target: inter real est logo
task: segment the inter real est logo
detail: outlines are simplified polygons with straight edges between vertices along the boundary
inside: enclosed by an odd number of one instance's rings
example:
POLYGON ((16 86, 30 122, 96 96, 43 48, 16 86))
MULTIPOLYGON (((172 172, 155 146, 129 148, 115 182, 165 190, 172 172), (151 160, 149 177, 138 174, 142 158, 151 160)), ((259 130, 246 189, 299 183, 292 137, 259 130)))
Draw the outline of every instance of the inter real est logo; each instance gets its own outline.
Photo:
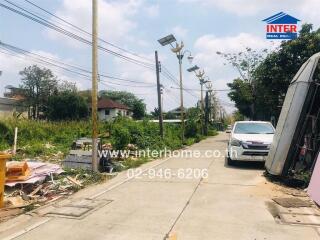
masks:
POLYGON ((283 12, 280 12, 276 14, 261 21, 263 21, 267 23, 266 28, 266 38, 269 39, 293 39, 297 38, 297 24, 300 20, 287 14, 283 12))

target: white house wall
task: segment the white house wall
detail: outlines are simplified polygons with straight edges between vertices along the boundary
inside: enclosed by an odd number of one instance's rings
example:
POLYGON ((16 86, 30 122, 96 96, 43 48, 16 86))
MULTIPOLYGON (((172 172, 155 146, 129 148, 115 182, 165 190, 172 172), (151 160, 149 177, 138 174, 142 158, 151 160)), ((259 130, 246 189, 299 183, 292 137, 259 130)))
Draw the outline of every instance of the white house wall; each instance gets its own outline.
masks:
POLYGON ((117 109, 109 109, 109 115, 105 115, 105 110, 107 109, 103 109, 98 111, 99 120, 104 121, 108 121, 113 119, 117 117, 119 112, 121 116, 126 116, 131 117, 132 115, 131 111, 130 113, 129 111, 129 115, 127 115, 127 110, 117 109))

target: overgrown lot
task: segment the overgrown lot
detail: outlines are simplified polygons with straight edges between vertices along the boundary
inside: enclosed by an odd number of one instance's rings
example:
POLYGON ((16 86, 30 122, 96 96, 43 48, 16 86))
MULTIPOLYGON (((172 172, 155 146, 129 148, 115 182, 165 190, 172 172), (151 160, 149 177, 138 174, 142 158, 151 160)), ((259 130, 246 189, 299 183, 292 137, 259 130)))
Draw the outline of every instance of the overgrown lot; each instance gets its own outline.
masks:
MULTIPOLYGON (((27 120, 5 119, 7 120, 0 120, 0 151, 10 149, 13 143, 14 133, 14 128, 18 126, 18 150, 17 159, 39 157, 45 160, 51 160, 51 158, 63 158, 64 155, 67 154, 73 141, 78 138, 83 137, 90 137, 91 133, 91 125, 90 121, 80 121, 58 122, 39 121, 27 120)), ((118 118, 112 122, 99 122, 99 133, 103 143, 111 143, 114 149, 120 150, 125 148, 129 143, 134 145, 139 149, 144 149, 148 148, 153 150, 168 149, 177 149, 181 147, 180 134, 180 129, 179 125, 165 125, 165 138, 161 139, 159 135, 159 129, 158 124, 145 120, 139 122, 125 118, 118 118)), ((185 144, 190 145, 201 140, 203 137, 199 132, 194 122, 186 125, 187 133, 185 144)), ((215 135, 216 131, 210 129, 210 135, 215 135)))

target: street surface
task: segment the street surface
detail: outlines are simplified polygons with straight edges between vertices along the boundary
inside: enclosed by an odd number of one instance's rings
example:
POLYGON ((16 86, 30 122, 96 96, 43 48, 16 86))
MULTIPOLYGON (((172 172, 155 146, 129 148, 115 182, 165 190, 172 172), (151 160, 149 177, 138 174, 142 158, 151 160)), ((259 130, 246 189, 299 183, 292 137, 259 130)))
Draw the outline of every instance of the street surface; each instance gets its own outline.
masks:
MULTIPOLYGON (((175 157, 153 161, 141 167, 140 176, 127 178, 127 173, 123 172, 109 182, 82 190, 67 200, 60 202, 61 206, 79 205, 80 207, 71 209, 65 207, 60 216, 49 207, 39 209, 32 215, 23 215, 0 226, 0 239, 39 240, 51 240, 55 239, 82 240, 160 240, 165 239, 167 235, 171 235, 172 239, 195 240, 213 239, 222 240, 255 240, 275 239, 284 240, 319 239, 317 229, 312 227, 294 226, 276 223, 266 204, 275 193, 271 189, 272 183, 267 182, 263 176, 263 166, 252 163, 230 167, 225 165, 225 158, 223 156, 216 158, 212 157, 190 158, 175 157), (209 178, 188 178, 182 173, 183 169, 207 169, 209 178), (91 205, 93 209, 82 215, 81 206, 91 205), (160 169, 165 170, 170 177, 166 178, 161 175, 160 169), (63 216, 67 211, 70 216, 63 216), (155 171, 158 176, 152 176, 155 171), (173 174, 180 171, 180 175, 173 174)), ((190 149, 203 151, 220 149, 224 154, 228 137, 224 132, 217 136, 210 138, 192 146, 190 149)))

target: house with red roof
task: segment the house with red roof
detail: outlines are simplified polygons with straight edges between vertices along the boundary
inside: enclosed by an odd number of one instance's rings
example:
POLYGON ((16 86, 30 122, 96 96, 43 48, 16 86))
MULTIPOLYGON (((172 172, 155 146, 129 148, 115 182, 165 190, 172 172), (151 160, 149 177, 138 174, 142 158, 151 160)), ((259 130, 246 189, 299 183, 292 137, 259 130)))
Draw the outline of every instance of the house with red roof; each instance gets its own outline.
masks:
POLYGON ((132 112, 130 108, 127 106, 118 102, 114 101, 110 99, 99 99, 98 102, 98 114, 99 120, 104 121, 108 121, 113 119, 117 117, 118 116, 130 117, 132 116, 132 112))

